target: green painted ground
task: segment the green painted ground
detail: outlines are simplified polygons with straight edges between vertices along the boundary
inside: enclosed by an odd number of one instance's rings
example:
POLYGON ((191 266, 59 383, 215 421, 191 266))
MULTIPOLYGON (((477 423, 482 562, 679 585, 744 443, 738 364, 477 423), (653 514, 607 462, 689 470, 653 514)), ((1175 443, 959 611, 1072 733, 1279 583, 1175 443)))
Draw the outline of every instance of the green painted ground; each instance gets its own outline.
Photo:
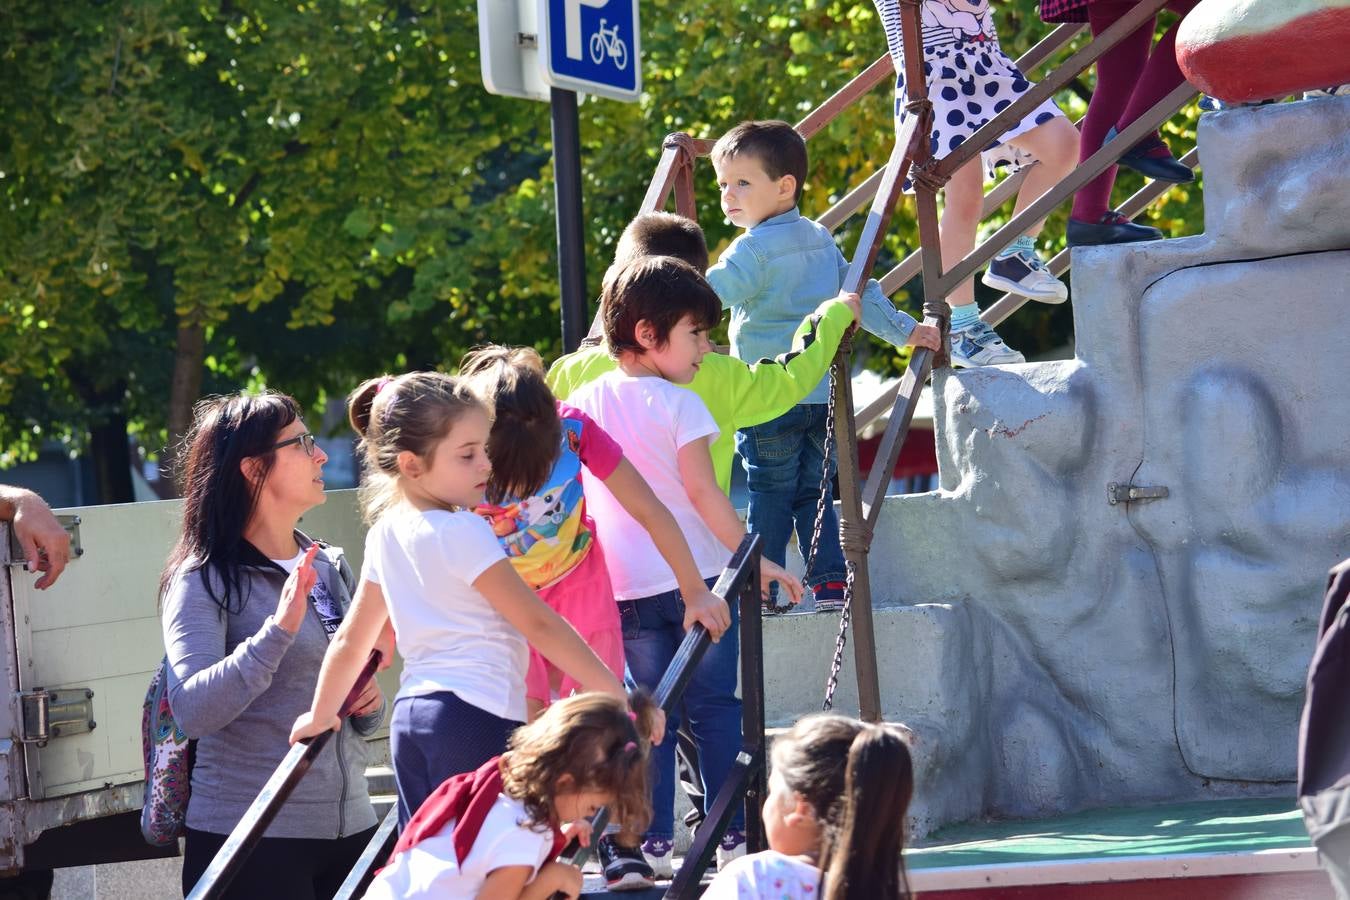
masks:
POLYGON ((1161 806, 1096 810, 1046 820, 963 824, 942 829, 930 837, 930 845, 906 852, 906 864, 912 869, 1179 854, 1245 852, 1274 849, 1297 849, 1311 846, 1299 811, 1293 799, 1231 800, 1161 806))

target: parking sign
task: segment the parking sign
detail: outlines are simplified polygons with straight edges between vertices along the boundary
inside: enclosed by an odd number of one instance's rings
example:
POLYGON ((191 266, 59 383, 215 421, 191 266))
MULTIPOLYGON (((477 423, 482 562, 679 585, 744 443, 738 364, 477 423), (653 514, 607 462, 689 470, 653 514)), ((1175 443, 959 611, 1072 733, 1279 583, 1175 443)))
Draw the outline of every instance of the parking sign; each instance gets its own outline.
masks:
POLYGON ((641 90, 638 2, 634 0, 539 0, 539 58, 545 82, 555 87, 626 101, 636 100, 641 90))

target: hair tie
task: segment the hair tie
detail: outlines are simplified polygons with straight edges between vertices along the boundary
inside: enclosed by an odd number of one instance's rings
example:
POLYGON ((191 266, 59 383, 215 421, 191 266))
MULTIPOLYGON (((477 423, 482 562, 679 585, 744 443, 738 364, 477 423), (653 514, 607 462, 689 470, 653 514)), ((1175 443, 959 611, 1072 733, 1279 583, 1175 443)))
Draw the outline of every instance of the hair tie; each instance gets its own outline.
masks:
POLYGON ((627 715, 632 722, 636 723, 638 719, 638 714, 634 711, 627 711, 627 715))
POLYGON ((376 391, 377 396, 387 388, 395 379, 391 376, 385 375, 379 381, 376 391))
POLYGON ((637 744, 632 741, 628 741, 623 748, 625 753, 631 752, 637 750, 637 744))

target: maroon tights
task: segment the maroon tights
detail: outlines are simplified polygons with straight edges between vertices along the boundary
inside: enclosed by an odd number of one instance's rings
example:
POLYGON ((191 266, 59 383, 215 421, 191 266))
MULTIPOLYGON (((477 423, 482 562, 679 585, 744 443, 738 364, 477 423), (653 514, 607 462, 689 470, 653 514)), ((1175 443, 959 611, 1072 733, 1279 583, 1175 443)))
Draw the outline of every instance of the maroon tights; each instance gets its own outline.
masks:
MULTIPOLYGON (((1102 148, 1107 132, 1113 127, 1121 130, 1162 99, 1185 80, 1176 62, 1175 49, 1177 25, 1173 25, 1150 52, 1155 21, 1151 19, 1099 58, 1097 62, 1097 83, 1081 128, 1080 163, 1102 148)), ((1107 210, 1118 167, 1112 165, 1076 193, 1071 214, 1075 220, 1096 223, 1107 210)), ((1130 11, 1136 0, 1095 0, 1087 6, 1091 33, 1095 37, 1130 11)), ((1165 8, 1184 16, 1199 0, 1172 0, 1165 8)))

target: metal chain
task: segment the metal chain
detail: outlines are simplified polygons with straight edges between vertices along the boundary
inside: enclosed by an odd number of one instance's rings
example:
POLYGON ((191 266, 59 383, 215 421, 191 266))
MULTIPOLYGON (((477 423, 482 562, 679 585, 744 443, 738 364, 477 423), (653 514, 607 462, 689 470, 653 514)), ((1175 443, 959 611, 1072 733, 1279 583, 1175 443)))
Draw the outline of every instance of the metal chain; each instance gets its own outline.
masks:
POLYGON ((834 424, 836 407, 836 367, 832 364, 830 369, 829 386, 826 414, 826 425, 821 476, 818 488, 818 498, 812 533, 804 568, 803 583, 808 580, 814 568, 819 546, 827 505, 833 503, 830 473, 830 459, 834 452, 835 440, 834 424))
POLYGON ((840 618, 838 633, 829 676, 826 687, 822 710, 827 711, 831 710, 843 662, 843 656, 847 641, 847 633, 851 619, 851 608, 853 599, 856 568, 853 560, 846 560, 846 578, 843 607, 840 618))

